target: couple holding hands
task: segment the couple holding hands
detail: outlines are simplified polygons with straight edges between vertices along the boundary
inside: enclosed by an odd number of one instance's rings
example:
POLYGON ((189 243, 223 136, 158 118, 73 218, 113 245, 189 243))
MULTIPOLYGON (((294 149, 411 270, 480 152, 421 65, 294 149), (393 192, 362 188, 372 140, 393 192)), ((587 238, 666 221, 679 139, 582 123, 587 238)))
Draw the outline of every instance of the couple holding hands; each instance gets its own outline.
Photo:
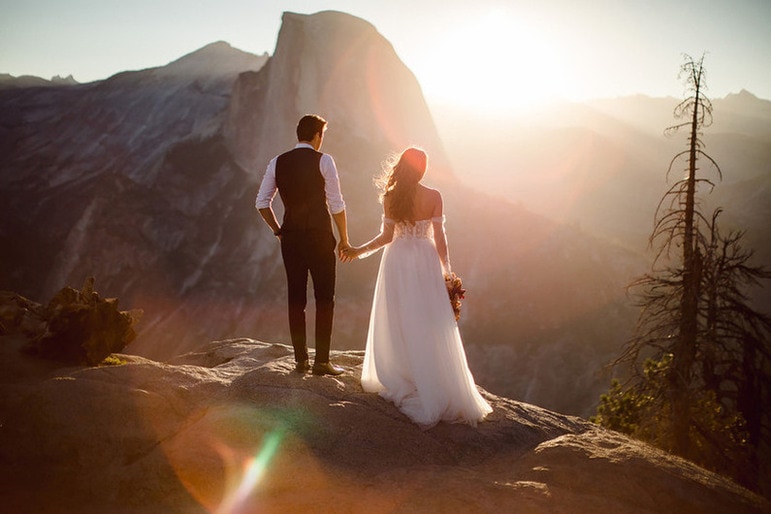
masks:
POLYGON ((343 262, 366 257, 385 246, 378 274, 371 311, 361 378, 363 391, 377 393, 394 404, 416 424, 428 429, 441 421, 466 423, 474 425, 493 410, 477 389, 468 365, 445 281, 451 272, 441 193, 420 183, 427 169, 427 154, 418 148, 407 148, 387 166, 379 184, 383 215, 379 233, 366 244, 356 247, 349 245, 346 213, 334 159, 320 151, 328 122, 316 115, 305 115, 297 125, 298 144, 291 150, 272 159, 266 169, 255 204, 261 216, 279 240, 287 278, 289 324, 297 371, 303 373, 310 371, 315 375, 339 375, 345 371, 329 361, 333 314, 336 269, 335 242, 330 215, 340 237, 336 252, 343 262), (314 365, 310 367, 305 325, 308 275, 312 279, 316 309, 314 365), (277 191, 285 208, 283 222, 279 223, 271 206, 277 191))

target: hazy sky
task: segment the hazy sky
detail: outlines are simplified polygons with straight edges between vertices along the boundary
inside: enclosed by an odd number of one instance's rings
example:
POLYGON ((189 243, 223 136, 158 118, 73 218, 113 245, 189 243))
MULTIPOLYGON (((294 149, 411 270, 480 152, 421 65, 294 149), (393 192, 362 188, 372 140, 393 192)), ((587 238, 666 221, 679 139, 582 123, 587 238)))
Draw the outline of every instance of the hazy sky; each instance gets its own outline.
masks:
POLYGON ((120 71, 160 66, 214 41, 223 40, 240 49, 255 53, 273 52, 283 11, 310 13, 331 9, 347 12, 369 21, 387 38, 420 81, 427 98, 432 103, 454 102, 491 108, 537 103, 553 98, 580 99, 634 94, 682 96, 683 87, 676 77, 684 52, 697 57, 706 51, 709 92, 713 98, 746 89, 763 98, 771 98, 771 0, 506 0, 285 0, 0 0, 0 74, 50 76, 72 74, 80 82, 102 79, 120 71))

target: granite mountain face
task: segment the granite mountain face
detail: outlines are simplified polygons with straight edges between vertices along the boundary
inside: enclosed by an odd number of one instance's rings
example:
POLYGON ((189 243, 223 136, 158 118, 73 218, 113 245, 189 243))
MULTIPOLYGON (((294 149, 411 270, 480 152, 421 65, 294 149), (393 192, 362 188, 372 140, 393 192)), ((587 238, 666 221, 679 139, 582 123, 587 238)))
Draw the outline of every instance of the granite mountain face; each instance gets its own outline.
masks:
MULTIPOLYGON (((36 298, 47 298, 65 283, 81 284, 85 276, 96 276, 98 288, 128 304, 146 304, 148 336, 157 331, 174 345, 180 340, 163 325, 176 317, 171 314, 197 300, 194 291, 230 226, 250 217, 234 208, 234 197, 245 196, 246 173, 233 162, 220 131, 226 117, 230 90, 240 71, 261 66, 268 57, 257 57, 234 49, 223 43, 214 43, 165 67, 118 74, 105 81, 63 88, 38 88, 0 91, 0 102, 3 119, 1 191, 3 196, 2 258, 8 274, 3 277, 3 287, 36 298)), ((238 272, 222 261, 223 272, 207 285, 213 298, 219 298, 218 285, 237 278, 238 272)), ((190 323, 188 335, 196 338, 205 332, 190 323)))
MULTIPOLYGON (((90 84, 0 90, 0 265, 0 289, 12 290, 37 301, 45 301, 63 285, 79 286, 92 275, 101 294, 120 298, 121 308, 143 308, 139 339, 126 350, 152 358, 166 359, 211 340, 245 336, 288 343, 285 315, 285 287, 278 246, 255 212, 253 202, 267 160, 295 144, 294 127, 301 114, 316 111, 330 122, 323 149, 335 156, 348 209, 351 239, 360 244, 377 232, 381 210, 372 181, 387 156, 413 143, 426 149, 430 156, 427 182, 443 191, 451 260, 468 291, 460 325, 476 381, 492 392, 574 414, 589 414, 608 381, 595 373, 618 351, 635 319, 622 287, 645 267, 638 255, 585 233, 579 228, 549 220, 499 196, 461 183, 454 173, 416 79, 371 24, 343 13, 325 12, 312 15, 285 13, 275 52, 270 58, 245 54, 221 42, 210 45, 164 67, 124 73, 90 84)), ((363 349, 378 257, 339 266, 334 349, 363 349)))

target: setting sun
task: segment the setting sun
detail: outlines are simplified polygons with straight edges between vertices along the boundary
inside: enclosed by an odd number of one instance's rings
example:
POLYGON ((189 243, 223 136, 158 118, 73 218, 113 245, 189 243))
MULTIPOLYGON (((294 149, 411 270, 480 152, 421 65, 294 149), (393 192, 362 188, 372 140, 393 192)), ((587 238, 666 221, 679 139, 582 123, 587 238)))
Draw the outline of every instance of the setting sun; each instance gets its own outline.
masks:
POLYGON ((560 96, 562 85, 558 79, 561 65, 553 45, 555 41, 518 20, 513 16, 501 11, 491 11, 484 16, 470 19, 456 26, 437 32, 434 43, 425 48, 420 62, 415 64, 415 71, 426 95, 438 102, 472 108, 491 113, 522 110, 551 101, 560 96))

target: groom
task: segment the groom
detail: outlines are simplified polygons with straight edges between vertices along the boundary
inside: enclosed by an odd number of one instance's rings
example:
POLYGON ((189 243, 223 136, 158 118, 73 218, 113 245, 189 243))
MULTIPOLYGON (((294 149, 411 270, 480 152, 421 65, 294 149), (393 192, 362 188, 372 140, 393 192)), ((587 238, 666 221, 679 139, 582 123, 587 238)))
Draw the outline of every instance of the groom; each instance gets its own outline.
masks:
POLYGON ((306 115, 300 119, 296 131, 299 143, 291 150, 272 159, 268 165, 259 190, 255 205, 263 219, 280 241, 282 256, 287 278, 289 322, 297 372, 304 373, 310 369, 306 338, 305 309, 307 301, 307 284, 309 272, 313 283, 316 310, 315 327, 315 357, 312 371, 313 375, 340 375, 343 369, 329 362, 330 344, 333 318, 336 265, 335 254, 335 240, 330 221, 330 212, 340 238, 338 249, 339 256, 349 247, 345 206, 340 189, 338 174, 333 158, 327 154, 319 152, 327 125, 324 119, 316 115, 306 115), (283 224, 279 225, 271 206, 277 190, 284 205, 283 224))

